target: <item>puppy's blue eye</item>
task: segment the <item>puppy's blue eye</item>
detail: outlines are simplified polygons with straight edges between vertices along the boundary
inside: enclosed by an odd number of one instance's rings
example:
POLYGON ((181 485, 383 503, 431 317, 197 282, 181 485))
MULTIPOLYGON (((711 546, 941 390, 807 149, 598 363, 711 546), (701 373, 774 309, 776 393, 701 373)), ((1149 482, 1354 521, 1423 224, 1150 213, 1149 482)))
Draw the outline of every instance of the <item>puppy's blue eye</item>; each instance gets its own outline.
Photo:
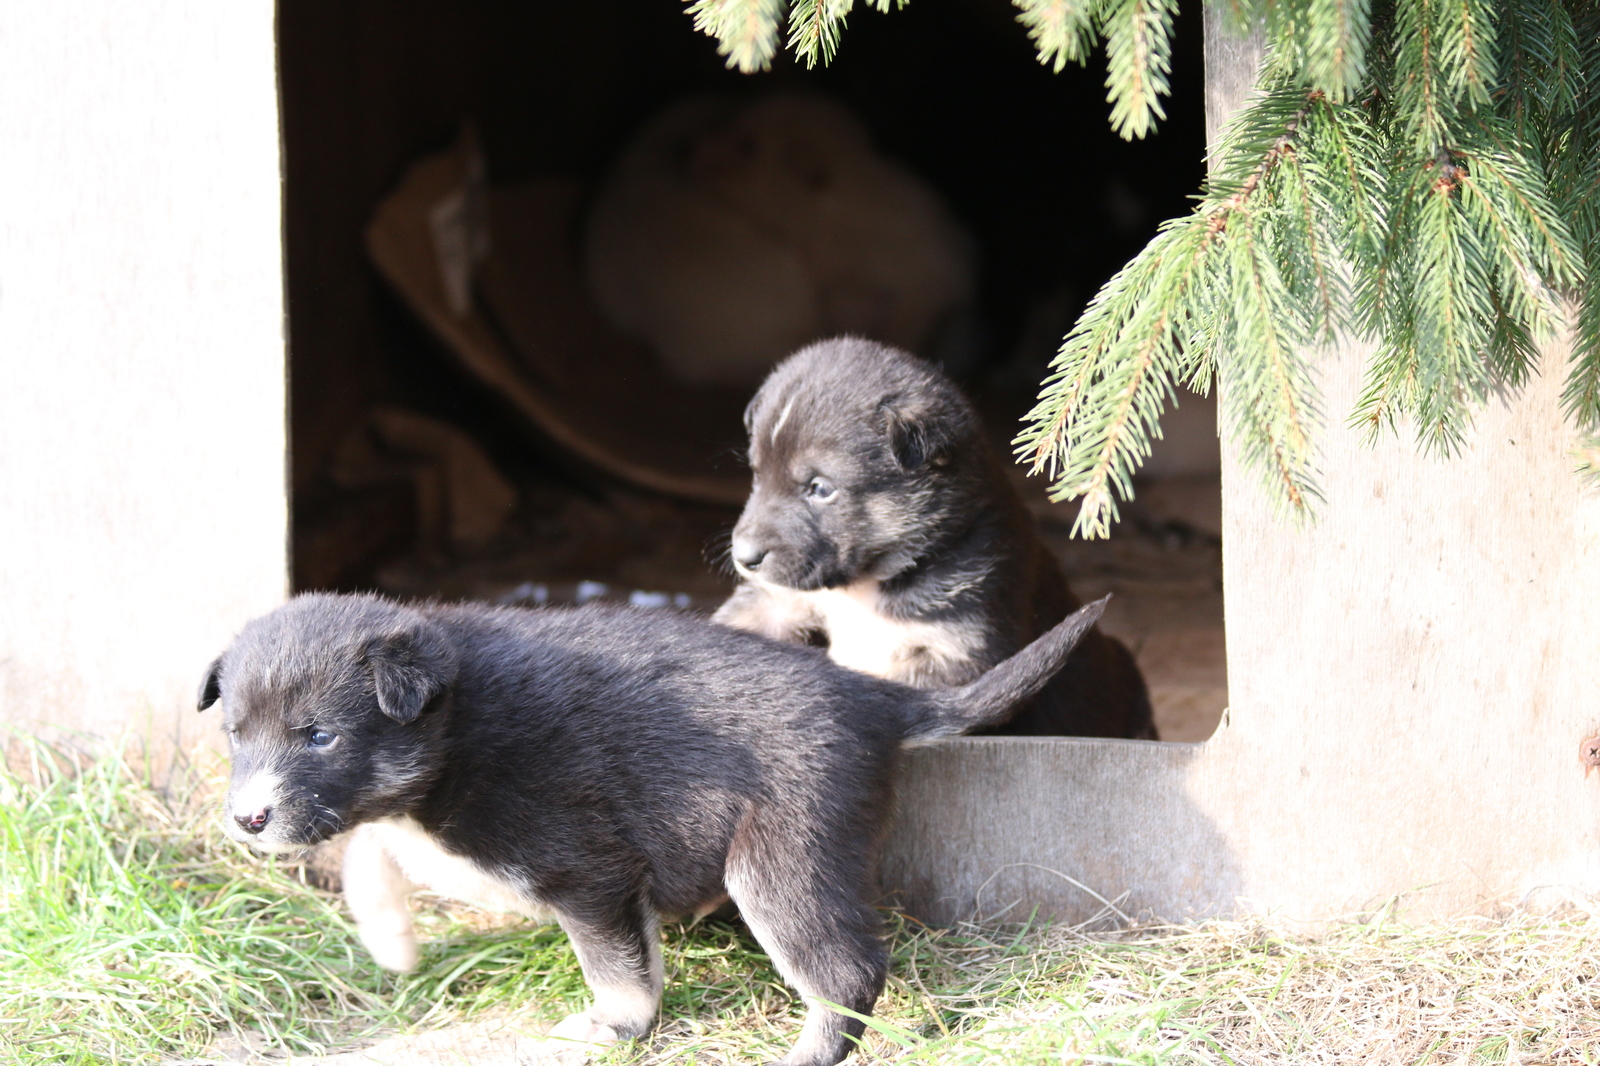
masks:
POLYGON ((836 488, 824 478, 818 477, 812 479, 805 488, 805 495, 809 498, 820 502, 832 499, 836 494, 836 488))
POLYGON ((327 747, 334 743, 338 736, 334 733, 323 728, 314 728, 308 733, 307 740, 308 746, 319 748, 327 747))

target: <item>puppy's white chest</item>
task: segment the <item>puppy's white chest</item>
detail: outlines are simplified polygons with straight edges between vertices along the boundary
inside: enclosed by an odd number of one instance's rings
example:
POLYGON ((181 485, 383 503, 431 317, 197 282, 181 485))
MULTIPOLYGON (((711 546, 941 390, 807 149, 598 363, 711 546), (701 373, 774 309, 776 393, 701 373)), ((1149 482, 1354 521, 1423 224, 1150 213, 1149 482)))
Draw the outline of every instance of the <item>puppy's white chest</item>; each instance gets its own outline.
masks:
POLYGON ((371 823, 369 829, 410 882, 446 897, 468 903, 485 910, 534 918, 548 917, 548 912, 512 883, 486 870, 471 860, 445 851, 421 825, 409 818, 393 818, 371 823))
POLYGON ((877 580, 866 579, 838 589, 825 589, 807 593, 829 636, 829 658, 841 666, 882 677, 904 681, 913 676, 921 664, 958 662, 973 655, 971 635, 962 628, 939 623, 894 619, 879 612, 880 589, 877 580))
POLYGON ((829 640, 829 656, 840 665, 878 676, 891 676, 895 655, 905 643, 905 635, 894 621, 880 616, 876 611, 879 595, 878 582, 867 579, 842 588, 817 590, 807 594, 816 613, 820 616, 829 640))

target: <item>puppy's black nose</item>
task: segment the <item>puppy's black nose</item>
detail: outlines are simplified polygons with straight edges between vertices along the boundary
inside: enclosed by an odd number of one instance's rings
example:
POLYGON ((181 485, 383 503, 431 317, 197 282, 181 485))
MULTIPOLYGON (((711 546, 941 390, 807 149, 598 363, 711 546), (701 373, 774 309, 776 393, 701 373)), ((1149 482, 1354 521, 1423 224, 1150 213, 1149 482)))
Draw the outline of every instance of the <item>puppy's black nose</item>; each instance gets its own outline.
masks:
POLYGON ((272 807, 263 807, 250 814, 236 814, 233 819, 244 830, 252 834, 259 834, 265 827, 271 818, 272 807))
POLYGON ((742 568, 753 571, 759 568, 767 553, 765 549, 749 541, 737 537, 731 542, 732 557, 737 565, 742 568))

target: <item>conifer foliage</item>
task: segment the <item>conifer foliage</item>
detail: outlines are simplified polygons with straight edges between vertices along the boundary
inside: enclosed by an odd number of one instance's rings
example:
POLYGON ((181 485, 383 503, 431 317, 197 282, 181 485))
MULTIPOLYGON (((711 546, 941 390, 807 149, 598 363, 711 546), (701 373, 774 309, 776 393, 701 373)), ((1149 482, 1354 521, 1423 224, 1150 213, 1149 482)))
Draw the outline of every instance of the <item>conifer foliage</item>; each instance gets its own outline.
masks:
MULTIPOLYGON (((1267 51, 1252 100, 1238 112, 1213 153, 1211 175, 1191 215, 1167 222, 1149 245, 1101 289, 1065 339, 1017 445, 1020 458, 1052 473, 1056 499, 1082 498, 1077 533, 1105 536, 1180 382, 1203 393, 1221 381, 1224 425, 1289 515, 1310 515, 1317 501, 1315 446, 1323 415, 1311 366, 1337 335, 1369 339, 1375 345, 1352 422, 1372 437, 1408 424, 1426 450, 1449 454, 1460 446, 1474 410, 1496 389, 1517 388, 1535 371, 1538 343, 1572 328, 1563 407, 1581 434, 1572 451, 1581 474, 1600 480, 1600 0, 1228 0, 1227 19, 1239 34, 1261 27, 1267 51)), ((1164 115, 1176 0, 1014 0, 1041 62, 1058 71, 1105 45, 1111 126, 1125 137, 1144 137, 1164 115)), ((689 0, 697 26, 716 37, 731 66, 754 71, 771 62, 786 13, 789 46, 808 66, 832 58, 854 0, 689 0)))

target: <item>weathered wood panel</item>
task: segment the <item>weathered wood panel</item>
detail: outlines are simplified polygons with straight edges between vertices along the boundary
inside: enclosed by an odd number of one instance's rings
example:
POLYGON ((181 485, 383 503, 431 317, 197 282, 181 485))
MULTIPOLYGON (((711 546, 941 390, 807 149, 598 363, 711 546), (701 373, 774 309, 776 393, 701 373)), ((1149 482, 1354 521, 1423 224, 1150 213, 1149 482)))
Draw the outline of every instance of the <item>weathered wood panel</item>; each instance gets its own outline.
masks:
POLYGON ((0 21, 0 368, 0 714, 9 724, 148 736, 168 752, 216 729, 192 712, 199 673, 242 620, 278 602, 286 592, 285 411, 279 146, 272 2, 82 1, 65 4, 6 3, 0 21))

